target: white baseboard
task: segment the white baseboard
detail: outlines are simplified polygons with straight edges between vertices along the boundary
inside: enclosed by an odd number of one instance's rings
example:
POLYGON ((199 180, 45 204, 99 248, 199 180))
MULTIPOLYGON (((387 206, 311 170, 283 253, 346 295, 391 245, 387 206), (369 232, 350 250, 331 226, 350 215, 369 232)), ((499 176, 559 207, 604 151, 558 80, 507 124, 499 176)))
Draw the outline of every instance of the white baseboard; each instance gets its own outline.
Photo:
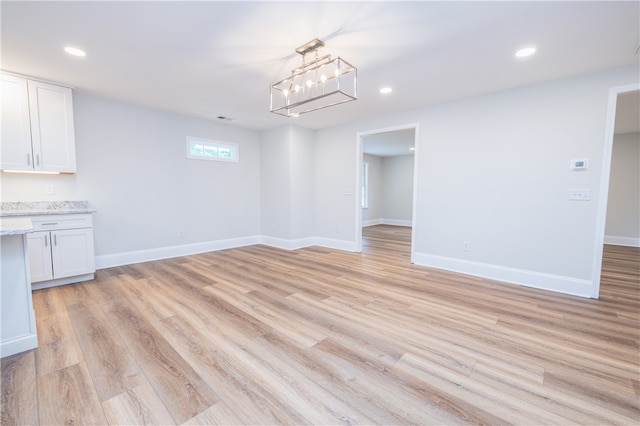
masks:
POLYGON ((182 256, 259 244, 263 244, 287 250, 294 250, 315 245, 346 251, 356 251, 355 242, 349 241, 311 237, 293 240, 288 240, 274 237, 262 236, 252 236, 239 238, 182 245, 104 255, 96 256, 96 269, 100 269, 182 256))
POLYGON ((593 291, 593 283, 589 280, 544 273, 477 262, 420 253, 415 253, 411 260, 416 264, 490 279, 520 285, 584 297, 592 297, 593 291))
POLYGON ((315 245, 315 238, 311 237, 293 240, 288 240, 280 238, 265 236, 261 236, 261 243, 270 246, 287 250, 294 250, 315 245))
POLYGON ((389 225, 399 226, 410 227, 412 226, 412 220, 408 220, 390 219, 382 219, 382 224, 389 225))
POLYGON ((315 245, 327 248, 353 252, 357 252, 358 250, 354 241, 339 240, 335 239, 315 237, 315 245))
POLYGON ((189 244, 126 252, 107 255, 96 256, 96 269, 101 269, 118 266, 170 258, 201 253, 206 252, 233 248, 257 244, 261 242, 261 236, 250 236, 237 238, 189 244))
POLYGON ((38 345, 37 336, 35 333, 33 334, 26 335, 3 341, 0 345, 0 357, 4 358, 4 357, 12 355, 36 348, 38 345))
POLYGON ((605 235, 604 239, 604 243, 606 244, 623 246, 636 247, 640 247, 640 238, 616 236, 605 235))
POLYGON ((366 227, 378 225, 382 224, 382 219, 373 219, 364 221, 363 220, 362 227, 366 227))
POLYGON ((390 219, 380 218, 382 219, 374 219, 363 221, 362 227, 374 226, 382 224, 387 225, 401 226, 410 227, 412 226, 412 220, 408 220, 390 219))
POLYGON ((46 288, 75 283, 86 281, 90 281, 94 279, 94 274, 92 273, 63 278, 46 281, 36 282, 31 284, 32 290, 44 289, 46 288))

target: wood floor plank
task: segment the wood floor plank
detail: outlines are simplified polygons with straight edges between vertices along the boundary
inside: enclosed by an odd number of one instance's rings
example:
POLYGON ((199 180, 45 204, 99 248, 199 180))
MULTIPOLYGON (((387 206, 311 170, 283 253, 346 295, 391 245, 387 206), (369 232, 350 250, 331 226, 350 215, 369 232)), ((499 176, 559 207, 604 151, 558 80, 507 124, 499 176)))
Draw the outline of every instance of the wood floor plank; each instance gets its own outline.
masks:
POLYGON ((80 346, 100 400, 104 401, 129 390, 143 383, 142 372, 115 330, 97 304, 92 301, 86 301, 81 304, 74 304, 67 307, 69 315, 77 334, 80 346))
POLYGON ((198 373, 210 383, 228 406, 245 424, 307 424, 306 419, 275 398, 271 388, 265 386, 261 378, 254 375, 243 348, 227 338, 227 333, 233 333, 233 327, 220 330, 198 329, 179 318, 169 318, 163 321, 167 337, 182 356, 196 366, 198 373))
POLYGON ((35 425, 39 423, 35 360, 34 351, 32 350, 25 353, 13 355, 2 359, 0 363, 1 371, 0 424, 5 425, 35 425))
POLYGON ((57 370, 77 364, 83 360, 83 355, 73 326, 62 297, 48 298, 53 295, 61 296, 58 288, 51 291, 44 293, 45 297, 41 297, 39 293, 35 291, 34 298, 40 306, 47 305, 45 315, 41 315, 36 309, 36 325, 38 333, 38 348, 35 352, 37 376, 45 375, 57 370))
POLYGON ((99 270, 94 281, 33 292, 40 348, 2 360, 2 424, 9 424, 294 424, 579 424, 640 425, 640 248, 604 246, 600 299, 586 299, 413 265, 410 261, 411 228, 383 225, 363 229, 363 253, 351 253, 316 246, 292 251, 257 245, 99 270))
POLYGON ((220 425, 224 426, 229 425, 241 425, 243 423, 227 405, 223 402, 219 402, 191 419, 182 424, 185 426, 199 426, 220 425))
POLYGON ((167 425, 176 423, 150 384, 145 381, 139 385, 130 389, 103 402, 102 404, 108 423, 114 425, 167 425))
POLYGON ((40 424, 47 425, 91 425, 106 424, 106 419, 86 365, 83 362, 57 370, 37 378, 39 415, 40 424))
POLYGON ((208 385, 177 352, 171 346, 153 326, 149 321, 145 319, 135 307, 126 300, 120 304, 111 306, 105 313, 109 321, 114 323, 120 337, 137 360, 140 367, 177 423, 181 423, 198 414, 220 400, 208 385))

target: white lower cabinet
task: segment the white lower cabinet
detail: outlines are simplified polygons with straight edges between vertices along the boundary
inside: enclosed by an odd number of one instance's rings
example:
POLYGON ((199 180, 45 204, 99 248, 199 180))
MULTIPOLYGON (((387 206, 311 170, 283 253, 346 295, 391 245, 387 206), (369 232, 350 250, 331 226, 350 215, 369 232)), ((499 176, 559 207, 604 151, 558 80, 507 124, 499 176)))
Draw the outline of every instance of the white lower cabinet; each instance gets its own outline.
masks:
POLYGON ((67 215, 39 217, 31 217, 36 231, 28 235, 29 258, 31 281, 34 289, 94 279, 95 267, 94 242, 91 215, 77 214, 79 215, 67 215))

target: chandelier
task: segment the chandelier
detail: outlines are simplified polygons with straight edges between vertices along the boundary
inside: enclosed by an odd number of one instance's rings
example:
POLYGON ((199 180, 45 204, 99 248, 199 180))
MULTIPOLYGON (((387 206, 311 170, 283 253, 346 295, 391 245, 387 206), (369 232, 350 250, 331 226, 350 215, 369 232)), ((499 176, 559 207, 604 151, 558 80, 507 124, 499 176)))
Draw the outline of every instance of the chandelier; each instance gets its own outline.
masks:
POLYGON ((294 50, 302 56, 302 65, 292 70, 290 76, 278 82, 271 85, 270 94, 271 101, 270 106, 271 112, 288 117, 296 117, 302 114, 351 101, 356 100, 357 80, 357 69, 346 61, 339 57, 333 58, 329 55, 319 56, 317 51, 326 44, 318 39, 314 39, 294 50), (306 63, 306 55, 314 52, 314 59, 306 63))

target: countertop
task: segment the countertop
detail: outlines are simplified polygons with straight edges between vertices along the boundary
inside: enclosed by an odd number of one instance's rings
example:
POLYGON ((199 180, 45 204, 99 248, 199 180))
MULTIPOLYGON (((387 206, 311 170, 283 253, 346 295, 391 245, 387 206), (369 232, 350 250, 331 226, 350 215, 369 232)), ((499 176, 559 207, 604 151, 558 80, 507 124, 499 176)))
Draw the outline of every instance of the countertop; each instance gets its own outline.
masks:
POLYGON ((42 202, 2 202, 0 206, 0 217, 7 217, 32 216, 43 215, 79 214, 93 213, 97 210, 88 207, 88 201, 46 201, 42 202))
POLYGON ((4 218, 0 220, 0 236, 13 235, 19 235, 33 232, 34 229, 31 220, 26 218, 4 218))

